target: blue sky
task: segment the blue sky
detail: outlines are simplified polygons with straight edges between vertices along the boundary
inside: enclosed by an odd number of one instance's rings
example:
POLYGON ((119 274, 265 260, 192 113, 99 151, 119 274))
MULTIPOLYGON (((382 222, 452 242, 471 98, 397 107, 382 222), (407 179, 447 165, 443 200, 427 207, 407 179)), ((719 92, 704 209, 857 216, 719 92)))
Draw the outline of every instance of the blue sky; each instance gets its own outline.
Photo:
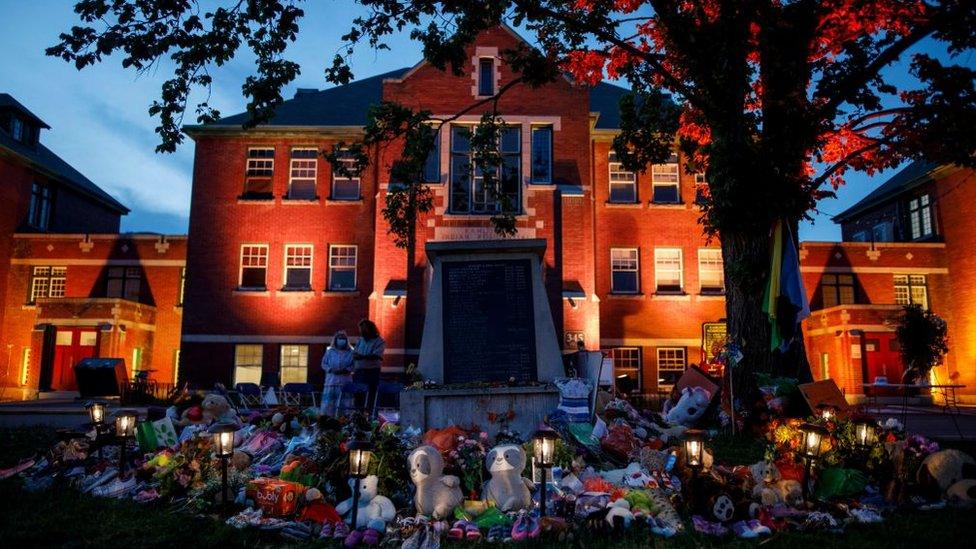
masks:
MULTIPOLYGON (((10 93, 53 127, 41 135, 45 144, 133 210, 123 221, 123 230, 186 233, 193 159, 193 143, 189 140, 174 154, 158 154, 153 151, 159 140, 154 132, 156 122, 146 112, 168 74, 164 69, 142 75, 122 69, 117 58, 81 71, 58 59, 46 57, 43 50, 57 41, 58 33, 77 23, 72 0, 0 0, 0 50, 4 58, 0 79, 0 91, 10 93)), ((360 9, 348 0, 308 2, 300 40, 291 49, 292 58, 303 66, 303 73, 283 94, 291 98, 296 87, 319 88, 327 86, 322 72, 338 48, 341 36, 360 9)), ((834 240, 840 237, 839 229, 828 218, 860 199, 897 170, 892 170, 869 178, 861 174, 852 174, 836 199, 822 201, 814 222, 800 227, 802 240, 834 240)), ((420 48, 405 36, 391 40, 392 51, 374 52, 364 48, 354 57, 353 68, 357 75, 363 77, 414 64, 421 57, 420 48)), ((216 80, 210 102, 226 115, 242 112, 244 103, 239 87, 253 67, 252 58, 243 54, 213 74, 216 80)), ((896 67, 891 74, 905 72, 896 67)), ((963 59, 972 65, 972 56, 963 59)))

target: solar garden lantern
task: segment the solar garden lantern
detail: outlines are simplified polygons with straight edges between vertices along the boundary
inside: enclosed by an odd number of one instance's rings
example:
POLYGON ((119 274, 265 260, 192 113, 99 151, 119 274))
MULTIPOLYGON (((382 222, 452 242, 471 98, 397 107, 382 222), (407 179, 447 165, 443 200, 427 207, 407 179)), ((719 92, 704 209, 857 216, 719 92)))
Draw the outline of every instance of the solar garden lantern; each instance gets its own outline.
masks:
POLYGON ((813 463, 820 457, 823 439, 829 435, 829 431, 825 428, 821 426, 808 423, 804 423, 799 428, 802 435, 800 453, 805 462, 803 488, 804 495, 808 495, 810 473, 813 463))
POLYGON ((347 447, 349 451, 349 476, 354 479, 353 493, 352 496, 351 527, 355 530, 357 523, 361 480, 367 476, 369 465, 372 458, 372 444, 367 441, 356 440, 349 443, 347 447))
POLYGON ((554 466, 554 459, 556 443, 559 438, 558 434, 549 427, 537 430, 533 436, 534 460, 535 465, 542 470, 542 480, 540 488, 540 516, 546 516, 548 471, 554 466))
POLYGON ((854 427, 854 437, 856 447, 866 455, 877 442, 877 428, 875 422, 871 420, 863 419, 855 422, 854 427))
POLYGON ((837 414, 834 406, 828 405, 821 405, 818 409, 820 418, 825 421, 829 421, 835 419, 837 414))
POLYGON ((119 440, 120 453, 119 472, 120 477, 124 476, 125 466, 126 447, 128 439, 135 436, 135 431, 138 414, 133 410, 120 410, 116 413, 115 424, 116 435, 119 440))
POLYGON ((104 425, 104 420, 106 404, 102 401, 90 401, 86 406, 95 434, 94 442, 97 448, 99 461, 102 459, 102 447, 100 439, 104 425))
POLYGON ((704 431, 696 429, 688 429, 684 435, 684 446, 687 466, 691 469, 694 476, 704 467, 704 431))
POLYGON ((213 436, 213 441, 215 454, 221 460, 221 467, 222 505, 228 506, 228 462, 234 451, 234 435, 237 429, 235 425, 224 423, 213 427, 210 431, 213 436))

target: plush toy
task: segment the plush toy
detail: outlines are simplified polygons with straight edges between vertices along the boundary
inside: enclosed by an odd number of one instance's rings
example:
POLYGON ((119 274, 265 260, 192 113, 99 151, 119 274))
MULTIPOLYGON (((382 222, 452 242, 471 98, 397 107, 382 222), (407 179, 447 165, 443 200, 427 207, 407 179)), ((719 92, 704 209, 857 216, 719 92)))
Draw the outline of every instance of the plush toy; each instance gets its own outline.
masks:
POLYGON ((624 529, 629 528, 634 518, 634 514, 630 511, 630 504, 627 499, 621 498, 611 503, 605 518, 610 527, 615 527, 615 522, 619 522, 624 529))
POLYGON ((972 507, 976 502, 976 479, 966 479, 957 482, 950 486, 946 493, 946 497, 948 501, 956 505, 964 507, 972 507))
POLYGON ((226 397, 216 394, 208 394, 203 400, 201 405, 203 420, 209 423, 215 422, 226 423, 237 423, 238 419, 236 414, 226 397))
POLYGON ((692 426, 703 415, 711 400, 711 396, 707 390, 697 387, 686 387, 681 391, 681 395, 677 402, 666 413, 666 418, 669 424, 674 425, 682 425, 688 427, 692 426))
POLYGON ((727 486, 709 472, 697 476, 689 480, 689 493, 691 497, 690 502, 693 513, 702 516, 708 521, 727 522, 734 518, 736 510, 736 503, 727 486))
POLYGON ((531 489, 534 485, 527 479, 521 476, 526 464, 526 455, 521 446, 511 444, 497 446, 491 449, 486 458, 486 466, 492 477, 486 484, 484 493, 489 500, 494 501, 499 509, 505 512, 531 509, 532 505, 531 489))
POLYGON ((444 462, 438 450, 429 444, 417 448, 409 455, 408 462, 411 480, 416 486, 415 503, 418 514, 439 519, 449 516, 455 507, 463 501, 463 496, 458 477, 450 475, 443 475, 444 462))
MULTIPOLYGON (((395 506, 389 498, 378 494, 378 476, 370 475, 361 480, 360 485, 359 507, 357 515, 357 523, 354 527, 365 528, 372 519, 381 519, 387 523, 393 521, 396 515, 395 506)), ((347 522, 351 521, 352 497, 336 505, 335 509, 347 522)), ((352 489, 355 485, 355 480, 350 478, 349 483, 352 489)))
POLYGON ((756 484, 752 492, 753 498, 758 500, 764 505, 773 505, 777 503, 784 503, 791 506, 797 506, 803 502, 802 486, 799 482, 792 480, 784 480, 775 464, 770 461, 761 461, 749 467, 756 484))
POLYGON ((917 473, 917 478, 920 486, 928 492, 933 497, 942 497, 949 487, 961 480, 976 478, 976 461, 969 455, 959 450, 953 449, 949 449, 936 452, 926 457, 923 461, 917 473))

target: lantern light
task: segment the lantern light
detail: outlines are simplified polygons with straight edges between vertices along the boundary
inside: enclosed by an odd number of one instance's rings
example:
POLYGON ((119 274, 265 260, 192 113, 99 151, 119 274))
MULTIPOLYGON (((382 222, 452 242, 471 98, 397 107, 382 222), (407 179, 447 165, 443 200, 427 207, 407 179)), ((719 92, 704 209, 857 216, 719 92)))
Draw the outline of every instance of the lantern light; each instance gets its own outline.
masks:
POLYGON ((367 441, 356 440, 349 443, 347 447, 349 451, 349 475, 354 479, 353 492, 352 496, 353 498, 351 514, 351 526, 354 530, 357 527, 360 487, 361 480, 367 476, 368 469, 372 456, 373 445, 367 441))
POLYGON ((690 429, 684 433, 684 443, 687 466, 695 472, 703 467, 704 439, 704 431, 696 429, 690 429))
POLYGON ((136 422, 138 415, 134 410, 121 410, 117 412, 115 420, 116 434, 119 437, 123 439, 133 437, 135 433, 136 422))
POLYGON ((86 406, 92 424, 96 426, 103 424, 105 412, 106 403, 102 401, 90 401, 86 406))
POLYGON ((830 405, 823 405, 819 407, 820 417, 825 421, 829 421, 836 418, 836 411, 834 407, 830 405))
POLYGON ((546 516, 547 506, 547 496, 548 470, 554 466, 554 458, 556 443, 559 438, 558 434, 551 428, 546 427, 536 431, 533 436, 534 456, 535 466, 542 468, 542 480, 540 486, 540 516, 546 516))
POLYGON ((802 434, 801 455, 808 460, 816 460, 820 455, 822 447, 822 441, 830 433, 823 427, 808 423, 803 423, 799 428, 802 434))
POLYGON ((875 422, 868 420, 859 420, 854 424, 855 443, 858 448, 865 451, 869 450, 877 441, 877 430, 875 422))
POLYGON ((235 425, 227 423, 222 423, 211 428, 210 432, 213 436, 214 449, 215 453, 221 462, 221 469, 222 503, 226 507, 229 501, 228 492, 228 483, 227 470, 229 458, 233 455, 234 447, 234 435, 237 429, 235 425))

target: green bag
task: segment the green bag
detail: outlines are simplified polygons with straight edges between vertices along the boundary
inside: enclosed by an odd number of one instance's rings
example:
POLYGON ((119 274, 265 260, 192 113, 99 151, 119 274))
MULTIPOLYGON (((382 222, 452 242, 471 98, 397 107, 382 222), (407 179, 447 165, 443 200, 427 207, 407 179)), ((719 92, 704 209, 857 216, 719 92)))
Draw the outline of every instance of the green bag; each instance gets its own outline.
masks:
POLYGON ((153 422, 145 421, 138 424, 136 430, 136 437, 140 450, 144 453, 154 452, 160 448, 176 446, 178 438, 173 423, 169 417, 165 417, 161 419, 153 422))
POLYGON ((868 479, 861 471, 855 469, 829 468, 822 471, 817 483, 816 495, 817 499, 825 500, 836 498, 844 498, 856 496, 864 491, 867 485, 868 479))

